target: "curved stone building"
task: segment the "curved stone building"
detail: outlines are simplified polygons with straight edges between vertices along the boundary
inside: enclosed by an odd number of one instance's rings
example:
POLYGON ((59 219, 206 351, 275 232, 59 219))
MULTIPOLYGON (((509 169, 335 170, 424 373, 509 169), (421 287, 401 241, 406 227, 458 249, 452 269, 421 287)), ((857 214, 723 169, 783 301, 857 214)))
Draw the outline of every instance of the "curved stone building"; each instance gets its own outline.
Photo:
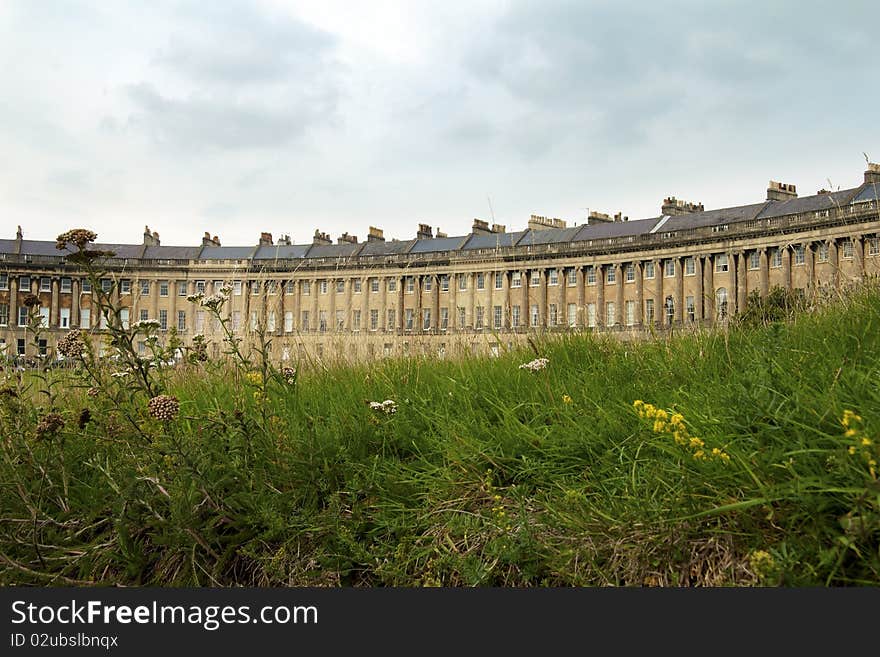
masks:
MULTIPOLYGON (((271 338, 277 359, 344 357, 350 359, 409 354, 495 351, 537 331, 611 330, 635 334, 646 329, 712 324, 740 311, 753 290, 765 295, 776 286, 810 295, 823 288, 834 289, 880 271, 880 165, 869 164, 861 186, 799 198, 794 185, 770 181, 765 200, 741 206, 711 210, 671 197, 664 200, 658 217, 636 220, 592 212, 585 224, 568 226, 562 220, 533 216, 525 230, 511 231, 475 219, 471 234, 449 237, 421 224, 413 240, 385 240, 382 230, 371 227, 365 242, 345 233, 335 242, 318 230, 311 244, 298 244, 263 233, 256 246, 224 246, 207 232, 199 246, 165 246, 147 227, 141 244, 99 244, 116 255, 102 263, 107 273, 101 282, 125 308, 120 321, 159 320, 162 334, 174 328, 186 343, 197 333, 205 335, 215 356, 222 351, 219 332, 204 309, 186 298, 196 292, 212 293, 228 283, 233 291, 224 311, 235 330, 247 339, 263 329, 271 338)), ((15 239, 0 239, 0 349, 11 355, 53 350, 55 342, 70 328, 80 327, 100 336, 104 320, 92 312, 91 289, 82 273, 52 241, 26 240, 20 227, 15 239), (45 338, 36 346, 26 334, 27 312, 22 301, 28 293, 38 296, 45 338)))

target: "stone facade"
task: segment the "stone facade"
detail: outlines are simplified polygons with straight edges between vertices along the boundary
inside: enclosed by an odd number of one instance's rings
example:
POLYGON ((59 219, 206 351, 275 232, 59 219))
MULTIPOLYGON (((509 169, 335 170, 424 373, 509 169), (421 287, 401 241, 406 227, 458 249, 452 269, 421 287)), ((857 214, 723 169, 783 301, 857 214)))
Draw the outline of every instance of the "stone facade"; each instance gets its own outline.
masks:
MULTIPOLYGON (((146 227, 142 244, 98 245, 116 255, 104 261, 105 281, 118 303, 129 310, 122 321, 159 320, 166 334, 173 326, 186 343, 197 333, 205 335, 215 355, 221 353, 220 336, 205 310, 185 297, 201 291, 209 295, 228 283, 234 290, 223 311, 246 340, 265 329, 278 359, 343 357, 353 359, 400 355, 492 352, 537 333, 606 329, 630 338, 648 330, 715 324, 740 311, 753 290, 766 296, 775 285, 810 296, 823 289, 836 289, 880 272, 880 165, 870 164, 860 187, 799 198, 794 185, 770 181, 765 202, 715 210, 671 197, 664 199, 660 217, 639 220, 593 212, 585 224, 569 227, 561 219, 532 216, 527 230, 507 233, 505 227, 475 220, 471 234, 453 238, 420 224, 416 239, 386 241, 381 230, 371 226, 366 242, 344 233, 335 245, 327 234, 317 230, 312 244, 293 245, 285 235, 276 242, 265 232, 254 247, 225 247, 207 232, 198 247, 161 246, 159 235, 146 227)), ((92 311, 91 294, 83 274, 53 242, 25 240, 20 228, 14 240, 0 239, 0 348, 10 355, 50 349, 71 327, 85 328, 100 337, 102 320, 92 311), (28 292, 37 296, 47 329, 45 343, 34 346, 23 327, 23 301, 28 292)))

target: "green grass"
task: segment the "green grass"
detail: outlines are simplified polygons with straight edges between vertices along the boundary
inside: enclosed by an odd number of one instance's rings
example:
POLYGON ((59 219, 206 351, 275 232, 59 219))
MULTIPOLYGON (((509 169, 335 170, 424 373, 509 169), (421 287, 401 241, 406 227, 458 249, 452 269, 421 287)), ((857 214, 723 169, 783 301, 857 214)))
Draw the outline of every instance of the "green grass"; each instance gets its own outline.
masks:
POLYGON ((869 470, 880 422, 880 293, 865 290, 792 322, 703 333, 637 344, 586 335, 561 338, 493 358, 387 360, 368 366, 301 369, 294 384, 247 377, 240 367, 209 363, 156 374, 161 388, 180 399, 180 416, 167 423, 150 418, 144 394, 116 379, 93 398, 84 391, 90 384, 68 373, 49 398, 37 391, 43 381, 8 382, 0 397, 0 584, 60 584, 322 586, 869 585, 880 584, 880 486, 869 470), (638 416, 632 405, 636 398, 683 415, 691 434, 728 453, 731 461, 704 461, 638 416), (37 437, 36 425, 51 406, 64 417, 65 428, 37 437), (846 436, 840 419, 847 408, 862 416, 854 436, 846 436), (547 369, 532 373, 517 366, 539 355, 550 359, 547 369), (399 410, 390 416, 370 409, 369 401, 395 400, 399 410), (77 420, 85 407, 92 417, 80 430, 77 420))

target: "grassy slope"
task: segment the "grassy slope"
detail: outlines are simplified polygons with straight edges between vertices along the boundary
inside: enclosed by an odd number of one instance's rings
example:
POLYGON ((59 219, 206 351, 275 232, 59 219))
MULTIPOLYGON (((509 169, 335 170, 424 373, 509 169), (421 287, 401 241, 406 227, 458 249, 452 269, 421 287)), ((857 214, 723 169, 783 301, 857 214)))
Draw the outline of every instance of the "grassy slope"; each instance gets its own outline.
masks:
POLYGON ((835 585, 880 583, 880 489, 868 471, 867 454, 877 458, 876 445, 846 451, 880 424, 880 336, 880 295, 863 293, 791 324, 695 335, 643 344, 626 344, 599 337, 572 337, 536 345, 549 368, 535 373, 517 368, 536 354, 522 351, 491 359, 387 361, 373 366, 302 372, 295 386, 270 386, 266 394, 236 372, 212 366, 175 375, 167 384, 181 400, 181 417, 166 425, 148 418, 143 398, 114 410, 112 401, 69 387, 62 398, 67 427, 55 439, 33 440, 39 411, 5 396, 0 533, 0 583, 85 581, 151 584, 362 585, 835 585), (633 412, 635 398, 682 413, 692 434, 730 453, 730 463, 701 461, 633 412), (867 433, 846 438, 839 419, 846 408, 863 416, 867 433), (371 411, 367 403, 391 398, 399 407, 393 416, 371 411), (75 419, 83 406, 91 409, 93 420, 80 432, 75 419))

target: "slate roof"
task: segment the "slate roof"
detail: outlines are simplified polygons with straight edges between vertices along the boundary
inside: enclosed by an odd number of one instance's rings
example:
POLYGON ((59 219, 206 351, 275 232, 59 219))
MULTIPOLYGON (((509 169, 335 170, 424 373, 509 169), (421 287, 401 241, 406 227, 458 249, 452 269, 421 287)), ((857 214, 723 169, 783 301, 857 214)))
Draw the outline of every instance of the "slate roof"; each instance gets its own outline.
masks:
POLYGON ((515 231, 517 232, 505 233, 479 234, 472 234, 470 238, 462 248, 463 250, 486 249, 512 247, 525 235, 527 231, 515 231))
POLYGON ((424 253, 456 250, 460 249, 469 236, 463 236, 442 238, 417 239, 411 248, 407 253, 424 253))

